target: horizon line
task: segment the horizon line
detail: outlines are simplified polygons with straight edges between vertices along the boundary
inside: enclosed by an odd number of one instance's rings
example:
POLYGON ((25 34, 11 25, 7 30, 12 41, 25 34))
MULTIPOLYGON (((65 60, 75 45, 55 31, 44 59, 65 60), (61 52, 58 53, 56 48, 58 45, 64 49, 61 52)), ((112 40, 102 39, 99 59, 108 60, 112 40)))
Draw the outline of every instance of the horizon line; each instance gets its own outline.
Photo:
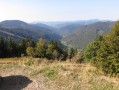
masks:
POLYGON ((107 19, 82 19, 68 20, 46 20, 48 21, 44 20, 45 21, 41 20, 33 21, 29 21, 18 19, 7 19, 3 20, 0 20, 0 22, 7 21, 7 20, 10 21, 14 20, 23 21, 28 23, 32 23, 43 22, 45 23, 50 22, 69 22, 82 21, 88 21, 92 20, 103 21, 118 21, 119 19, 115 20, 107 19))

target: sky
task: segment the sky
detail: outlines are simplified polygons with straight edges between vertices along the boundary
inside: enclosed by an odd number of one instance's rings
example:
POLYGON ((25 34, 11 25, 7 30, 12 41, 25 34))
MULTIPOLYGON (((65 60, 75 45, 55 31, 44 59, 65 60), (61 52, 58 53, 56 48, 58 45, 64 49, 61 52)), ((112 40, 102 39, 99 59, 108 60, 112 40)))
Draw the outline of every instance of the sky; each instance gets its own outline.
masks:
POLYGON ((64 21, 85 20, 95 19, 106 20, 118 20, 119 18, 119 0, 0 0, 0 21, 7 20, 20 20, 28 22, 39 21, 64 21))

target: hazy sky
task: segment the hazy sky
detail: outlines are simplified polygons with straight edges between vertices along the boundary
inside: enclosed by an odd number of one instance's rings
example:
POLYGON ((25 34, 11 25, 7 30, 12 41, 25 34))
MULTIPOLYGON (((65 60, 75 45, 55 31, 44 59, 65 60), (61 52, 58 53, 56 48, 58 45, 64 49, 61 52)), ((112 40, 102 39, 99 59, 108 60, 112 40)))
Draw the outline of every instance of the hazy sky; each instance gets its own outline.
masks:
POLYGON ((38 21, 53 21, 74 20, 78 20, 95 19, 101 19, 118 20, 119 18, 119 0, 0 0, 0 21, 7 20, 12 20, 10 19, 19 20, 23 20, 27 22, 38 21))

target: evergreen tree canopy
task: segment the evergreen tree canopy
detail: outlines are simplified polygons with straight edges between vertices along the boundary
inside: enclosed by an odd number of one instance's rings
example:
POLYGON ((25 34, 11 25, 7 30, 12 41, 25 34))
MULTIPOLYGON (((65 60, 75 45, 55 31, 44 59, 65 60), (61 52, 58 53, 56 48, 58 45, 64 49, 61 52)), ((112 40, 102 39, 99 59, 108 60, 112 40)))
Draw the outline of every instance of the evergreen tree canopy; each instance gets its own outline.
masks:
POLYGON ((97 52, 97 56, 96 57, 98 64, 98 66, 102 68, 105 72, 105 73, 109 73, 113 75, 119 75, 119 21, 117 22, 116 22, 112 29, 112 31, 106 36, 104 40, 101 44, 100 48, 97 52))
POLYGON ((36 47, 37 55, 38 56, 42 58, 44 58, 46 54, 46 41, 41 38, 40 38, 38 42, 37 43, 36 47))
POLYGON ((96 62, 97 50, 100 49, 100 45, 103 40, 103 36, 98 36, 94 41, 89 44, 85 50, 84 54, 85 56, 85 61, 87 62, 88 61, 92 61, 90 62, 95 63, 96 62))
POLYGON ((3 38, 1 36, 0 39, 0 57, 4 57, 5 53, 5 43, 3 38))

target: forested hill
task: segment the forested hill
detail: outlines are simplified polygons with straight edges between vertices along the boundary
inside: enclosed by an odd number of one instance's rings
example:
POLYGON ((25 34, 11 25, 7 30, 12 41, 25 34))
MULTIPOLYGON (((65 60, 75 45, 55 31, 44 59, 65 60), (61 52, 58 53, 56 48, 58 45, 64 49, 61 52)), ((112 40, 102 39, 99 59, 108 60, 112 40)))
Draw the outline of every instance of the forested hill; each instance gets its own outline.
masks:
POLYGON ((68 21, 63 21, 49 22, 37 22, 36 25, 39 23, 41 23, 45 24, 45 27, 47 25, 52 27, 56 29, 54 29, 55 31, 56 32, 63 37, 65 37, 71 34, 79 28, 85 25, 93 24, 99 22, 109 22, 107 21, 114 22, 110 20, 104 20, 92 19, 90 20, 82 20, 68 21))
POLYGON ((25 38, 33 38, 34 40, 38 40, 40 37, 46 39, 46 40, 50 40, 54 39, 59 40, 61 39, 61 36, 60 36, 56 33, 50 28, 50 29, 46 27, 40 26, 40 25, 38 26, 32 25, 22 21, 16 20, 8 20, 0 22, 0 36, 4 37, 6 39, 11 38, 17 41, 25 38))
POLYGON ((40 38, 42 38, 48 40, 61 40, 62 38, 63 43, 65 43, 67 45, 72 45, 74 47, 81 48, 79 49, 84 49, 88 44, 89 43, 96 38, 96 36, 108 33, 109 32, 111 28, 114 23, 113 21, 107 21, 93 20, 69 22, 63 22, 54 23, 50 23, 54 25, 52 25, 45 23, 46 24, 40 23, 34 23, 30 24, 19 20, 8 20, 0 22, 0 36, 1 36, 7 40, 9 38, 11 38, 17 41, 20 40, 27 38, 31 38, 35 40, 36 41, 40 38), (53 27, 54 26, 56 27, 53 27))
POLYGON ((74 46, 78 48, 83 49, 93 40, 99 35, 106 34, 110 31, 112 26, 114 23, 115 22, 98 22, 96 23, 87 25, 81 26, 70 35, 69 35, 63 39, 63 41, 65 44, 74 46))

